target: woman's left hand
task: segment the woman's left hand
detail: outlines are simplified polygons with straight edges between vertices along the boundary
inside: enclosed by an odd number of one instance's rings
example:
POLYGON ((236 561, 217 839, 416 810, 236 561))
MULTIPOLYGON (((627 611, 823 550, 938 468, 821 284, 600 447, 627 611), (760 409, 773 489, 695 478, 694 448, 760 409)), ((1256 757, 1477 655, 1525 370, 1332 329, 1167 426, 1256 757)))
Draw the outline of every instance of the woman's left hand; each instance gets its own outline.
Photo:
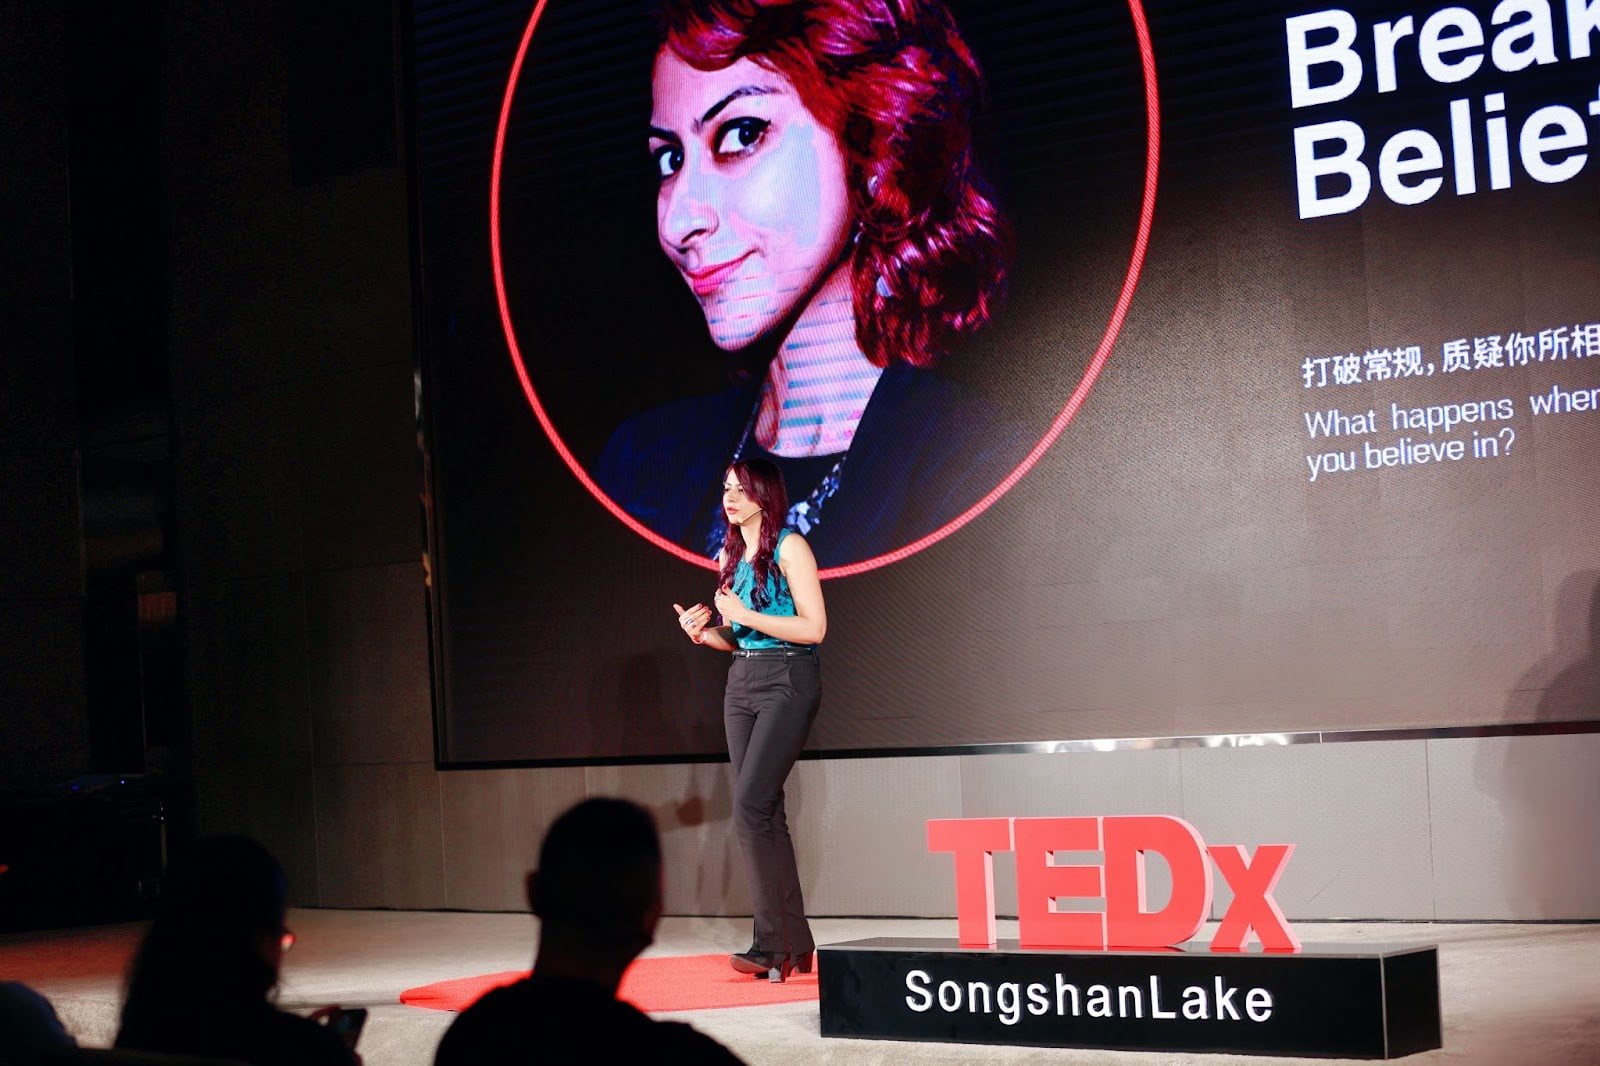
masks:
POLYGON ((741 599, 733 592, 729 586, 724 585, 717 590, 714 599, 714 605, 717 611, 725 621, 731 623, 737 620, 738 615, 745 611, 745 607, 741 599))

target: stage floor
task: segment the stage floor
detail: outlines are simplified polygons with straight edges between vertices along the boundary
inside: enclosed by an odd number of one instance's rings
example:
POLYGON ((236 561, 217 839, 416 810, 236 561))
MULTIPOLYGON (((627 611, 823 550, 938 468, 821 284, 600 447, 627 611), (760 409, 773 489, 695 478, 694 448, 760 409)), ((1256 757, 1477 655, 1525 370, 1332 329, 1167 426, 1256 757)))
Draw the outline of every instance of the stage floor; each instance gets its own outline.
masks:
MULTIPOLYGON (((1404 1060, 1415 1064, 1600 1064, 1600 924, 1295 923, 1303 942, 1439 943, 1445 1047, 1404 1060)), ((306 1010, 329 1003, 366 1007, 372 1012, 359 1049, 367 1066, 426 1066, 453 1015, 400 1005, 402 989, 444 979, 526 968, 532 960, 536 926, 527 915, 429 912, 298 910, 289 920, 299 939, 287 962, 279 1002, 287 1009, 306 1010)), ((1284 1063, 1309 1061, 1255 1056, 1178 1055, 821 1039, 814 1002, 672 1013, 724 1043, 750 1063, 1062 1063, 1284 1063)), ((139 932, 137 926, 0 935, 0 979, 23 981, 49 997, 69 1029, 87 1046, 106 1046, 114 1034, 122 974, 139 932)), ((684 955, 737 950, 748 943, 748 919, 665 918, 651 954, 684 955)), ((954 920, 815 919, 814 932, 820 944, 878 936, 946 937, 954 935, 954 920)), ((1000 936, 1015 936, 1015 923, 1001 922, 1000 936)))

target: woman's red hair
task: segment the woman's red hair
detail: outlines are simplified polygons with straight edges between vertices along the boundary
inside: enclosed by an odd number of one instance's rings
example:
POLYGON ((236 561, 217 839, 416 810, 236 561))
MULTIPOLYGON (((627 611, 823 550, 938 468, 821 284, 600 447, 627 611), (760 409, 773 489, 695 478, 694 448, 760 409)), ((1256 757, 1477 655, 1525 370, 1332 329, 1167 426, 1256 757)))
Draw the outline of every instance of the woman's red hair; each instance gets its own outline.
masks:
POLYGON ((897 361, 926 367, 989 322, 1004 294, 1013 246, 1011 230, 973 160, 971 124, 982 93, 982 73, 941 0, 667 0, 659 14, 662 44, 695 68, 714 71, 746 57, 788 78, 809 111, 836 136, 847 160, 851 215, 858 229, 851 262, 857 342, 878 367, 897 361))
MULTIPOLYGON (((755 578, 751 598, 752 606, 758 609, 768 604, 768 580, 779 571, 776 552, 779 535, 786 522, 789 508, 787 494, 781 471, 769 460, 756 458, 736 460, 727 471, 736 477, 748 498, 761 509, 762 519, 757 549, 751 563, 755 578)), ((719 587, 731 587, 735 571, 745 552, 745 544, 739 527, 729 523, 725 535, 719 577, 719 587)))

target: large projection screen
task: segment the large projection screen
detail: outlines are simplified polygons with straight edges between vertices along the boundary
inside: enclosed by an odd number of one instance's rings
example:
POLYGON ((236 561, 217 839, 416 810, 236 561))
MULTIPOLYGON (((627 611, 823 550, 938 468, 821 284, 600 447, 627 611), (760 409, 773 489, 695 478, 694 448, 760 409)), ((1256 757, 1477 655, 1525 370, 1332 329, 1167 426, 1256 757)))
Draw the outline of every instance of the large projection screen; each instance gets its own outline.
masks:
MULTIPOLYGON (((1013 240, 1002 303, 935 358, 891 360, 845 453, 789 468, 793 498, 840 477, 808 536, 823 566, 829 621, 813 754, 955 750, 994 744, 1242 733, 1429 728, 1599 720, 1600 481, 1600 12, 1562 2, 1306 4, 1104 0, 951 3, 951 18, 983 75, 962 149, 1013 240)), ((759 211, 744 171, 681 170, 650 131, 665 106, 651 94, 658 35, 651 5, 600 0, 414 0, 410 33, 438 754, 443 767, 723 758, 720 699, 728 659, 684 640, 671 605, 711 600, 716 578, 705 548, 724 464, 750 440, 782 331, 724 345, 710 297, 686 283, 657 208, 664 181, 704 181, 707 210, 764 256, 782 258, 833 194, 827 176, 799 164, 759 211)), ((734 154, 782 145, 760 92, 744 92, 691 124, 734 154)), ((909 20, 923 3, 863 0, 853 5, 909 20)), ((976 284, 1001 268, 984 259, 947 284, 976 284)))

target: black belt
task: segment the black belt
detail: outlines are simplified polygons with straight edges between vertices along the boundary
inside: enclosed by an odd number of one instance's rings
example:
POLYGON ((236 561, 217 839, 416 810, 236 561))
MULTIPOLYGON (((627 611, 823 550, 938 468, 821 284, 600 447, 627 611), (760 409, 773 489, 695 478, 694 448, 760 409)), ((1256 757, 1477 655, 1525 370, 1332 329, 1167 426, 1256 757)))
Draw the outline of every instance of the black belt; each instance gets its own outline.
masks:
POLYGON ((816 652, 815 646, 794 646, 778 648, 754 648, 750 649, 740 648, 733 651, 734 656, 740 658, 765 659, 782 659, 814 656, 816 652))

